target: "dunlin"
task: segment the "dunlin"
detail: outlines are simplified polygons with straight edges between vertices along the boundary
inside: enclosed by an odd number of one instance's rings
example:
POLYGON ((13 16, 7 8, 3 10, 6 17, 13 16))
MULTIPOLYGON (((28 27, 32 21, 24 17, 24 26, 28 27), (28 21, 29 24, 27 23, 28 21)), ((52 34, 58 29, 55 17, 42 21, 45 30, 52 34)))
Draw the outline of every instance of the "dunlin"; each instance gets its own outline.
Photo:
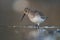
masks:
POLYGON ((39 28, 39 25, 44 22, 47 18, 48 17, 44 16, 44 14, 38 10, 31 8, 25 8, 24 10, 24 14, 22 18, 20 19, 23 20, 24 16, 27 15, 31 22, 35 23, 38 28, 39 28))

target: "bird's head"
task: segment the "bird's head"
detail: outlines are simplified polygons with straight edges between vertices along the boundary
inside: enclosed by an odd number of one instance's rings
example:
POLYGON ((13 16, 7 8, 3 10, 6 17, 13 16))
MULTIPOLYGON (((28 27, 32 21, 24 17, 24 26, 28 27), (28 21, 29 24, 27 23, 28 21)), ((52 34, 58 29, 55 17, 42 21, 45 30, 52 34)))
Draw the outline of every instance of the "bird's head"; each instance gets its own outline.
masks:
POLYGON ((23 11, 24 14, 23 15, 21 19, 21 21, 22 21, 26 14, 27 15, 28 15, 30 10, 29 8, 25 8, 23 11))
POLYGON ((24 10, 24 14, 28 15, 30 11, 30 9, 29 8, 25 8, 24 10))

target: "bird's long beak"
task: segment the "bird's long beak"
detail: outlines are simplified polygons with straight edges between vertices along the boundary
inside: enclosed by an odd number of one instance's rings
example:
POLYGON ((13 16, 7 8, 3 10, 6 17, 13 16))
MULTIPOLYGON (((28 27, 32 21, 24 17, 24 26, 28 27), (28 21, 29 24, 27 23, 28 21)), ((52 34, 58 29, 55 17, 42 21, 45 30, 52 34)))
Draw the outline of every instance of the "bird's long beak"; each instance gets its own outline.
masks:
POLYGON ((21 21, 23 21, 23 17, 24 18, 26 14, 24 13, 21 19, 21 21))

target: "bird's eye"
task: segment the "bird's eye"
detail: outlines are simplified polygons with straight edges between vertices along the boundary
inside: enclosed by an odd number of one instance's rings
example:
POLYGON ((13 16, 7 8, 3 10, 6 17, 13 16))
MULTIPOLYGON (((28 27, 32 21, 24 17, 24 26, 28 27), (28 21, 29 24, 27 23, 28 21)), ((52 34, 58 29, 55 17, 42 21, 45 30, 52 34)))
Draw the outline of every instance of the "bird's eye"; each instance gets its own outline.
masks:
POLYGON ((25 12, 29 12, 31 10, 29 8, 25 8, 24 10, 25 12))

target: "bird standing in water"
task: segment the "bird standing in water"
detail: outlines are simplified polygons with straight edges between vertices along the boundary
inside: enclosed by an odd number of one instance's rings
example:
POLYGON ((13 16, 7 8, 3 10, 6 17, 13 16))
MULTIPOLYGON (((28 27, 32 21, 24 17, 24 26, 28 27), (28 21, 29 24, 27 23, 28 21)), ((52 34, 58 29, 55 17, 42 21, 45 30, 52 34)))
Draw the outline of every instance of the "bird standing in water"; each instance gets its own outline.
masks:
POLYGON ((39 28, 39 25, 44 22, 47 18, 48 17, 44 16, 45 15, 41 12, 37 10, 29 8, 25 8, 24 10, 24 14, 21 19, 21 22, 26 14, 27 15, 31 22, 35 23, 38 28, 39 28))

